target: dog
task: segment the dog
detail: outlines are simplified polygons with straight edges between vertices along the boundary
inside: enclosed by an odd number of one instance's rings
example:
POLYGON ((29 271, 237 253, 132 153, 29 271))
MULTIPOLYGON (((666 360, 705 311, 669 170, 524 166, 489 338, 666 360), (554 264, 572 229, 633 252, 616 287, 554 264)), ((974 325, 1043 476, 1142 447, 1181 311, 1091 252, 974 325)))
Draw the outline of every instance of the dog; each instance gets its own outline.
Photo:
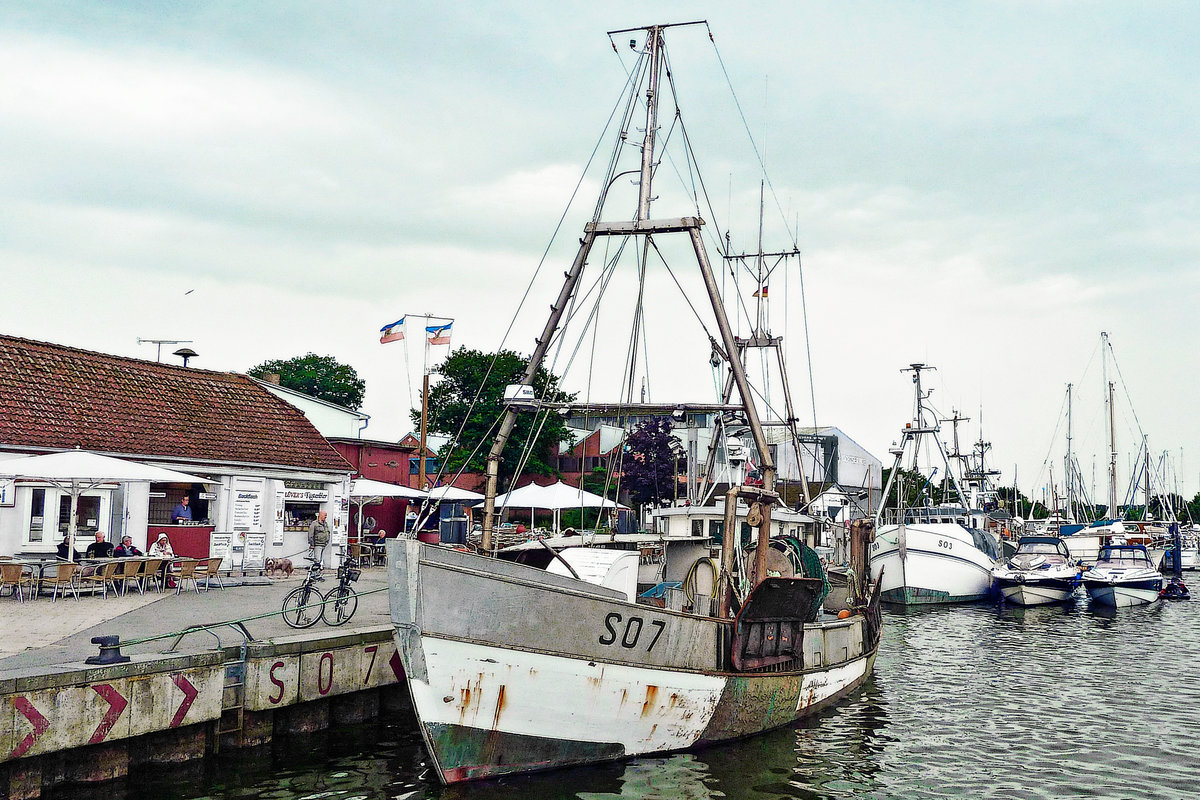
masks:
POLYGON ((264 565, 268 576, 278 576, 286 578, 290 578, 294 570, 294 566, 291 559, 282 557, 280 558, 267 558, 264 565))

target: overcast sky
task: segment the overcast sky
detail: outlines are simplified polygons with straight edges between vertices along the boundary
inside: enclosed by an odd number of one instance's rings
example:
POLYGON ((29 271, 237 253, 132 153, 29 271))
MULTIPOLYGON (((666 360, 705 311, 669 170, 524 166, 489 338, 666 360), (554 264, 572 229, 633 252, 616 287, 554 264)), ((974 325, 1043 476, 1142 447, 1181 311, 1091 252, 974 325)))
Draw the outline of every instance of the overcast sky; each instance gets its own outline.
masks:
MULTIPOLYGON (((422 352, 396 344, 378 345, 378 328, 408 312, 452 316, 455 345, 495 349, 615 103, 631 58, 627 43, 614 54, 605 31, 653 23, 708 19, 717 45, 700 28, 670 34, 672 61, 705 178, 738 250, 754 247, 759 172, 745 134, 753 131, 773 188, 768 215, 788 222, 802 251, 815 399, 810 397, 797 269, 772 290, 772 331, 786 334, 800 418, 837 426, 882 459, 911 410, 911 383, 899 370, 914 360, 935 365, 933 402, 971 417, 963 438, 977 438, 980 413, 995 465, 1030 494, 1047 454, 1061 459, 1062 441, 1052 442, 1067 382, 1080 384, 1074 427, 1085 473, 1104 474, 1099 332, 1109 331, 1133 409, 1117 413, 1123 481, 1138 419, 1155 453, 1169 450, 1189 498, 1200 475, 1200 419, 1196 414, 1198 162, 1200 6, 1193 3, 1020 2, 522 3, 3 3, 0 13, 0 332, 151 360, 155 349, 136 338, 191 339, 198 368, 243 371, 264 360, 317 351, 351 364, 367 382, 368 437, 393 439, 407 432, 422 352), (722 62, 745 115, 745 127, 732 104, 722 62)), ((672 352, 667 377, 651 384, 653 400, 712 399, 705 350, 675 351, 668 315, 648 324, 649 347, 672 352)), ((527 354, 590 208, 591 197, 572 208, 546 274, 507 344, 527 354)), ((621 352, 627 336, 614 325, 601 344, 621 352)), ((689 214, 658 202, 657 217, 689 214)), ((767 248, 789 245, 779 225, 767 248)))

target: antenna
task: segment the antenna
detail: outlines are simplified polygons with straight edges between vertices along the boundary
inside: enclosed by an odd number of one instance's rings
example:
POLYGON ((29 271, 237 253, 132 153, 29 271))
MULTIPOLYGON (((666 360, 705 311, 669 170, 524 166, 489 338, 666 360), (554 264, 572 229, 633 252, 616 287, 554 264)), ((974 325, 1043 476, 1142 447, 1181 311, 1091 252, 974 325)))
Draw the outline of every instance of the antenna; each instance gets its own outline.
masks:
POLYGON ((144 338, 138 337, 136 341, 138 345, 146 343, 154 344, 157 346, 156 355, 156 361, 161 363, 161 355, 162 345, 167 344, 191 344, 194 340, 172 340, 144 338))

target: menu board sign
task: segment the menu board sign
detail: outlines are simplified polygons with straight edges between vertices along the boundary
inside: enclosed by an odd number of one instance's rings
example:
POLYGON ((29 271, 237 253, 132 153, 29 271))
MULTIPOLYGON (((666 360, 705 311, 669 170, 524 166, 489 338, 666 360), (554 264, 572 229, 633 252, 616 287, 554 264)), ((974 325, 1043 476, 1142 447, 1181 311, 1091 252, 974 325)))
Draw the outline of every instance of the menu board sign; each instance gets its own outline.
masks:
POLYGON ((239 532, 256 531, 262 531, 262 509, 261 494, 260 490, 234 489, 234 496, 232 520, 234 530, 239 532))
POLYGON ((232 558, 231 554, 232 534, 227 532, 212 532, 210 536, 209 553, 210 557, 215 557, 220 556, 222 559, 221 569, 227 570, 232 568, 232 558))
POLYGON ((251 570, 262 569, 265 564, 266 533, 246 533, 245 538, 245 545, 243 553, 242 566, 243 570, 251 570))
POLYGON ((272 545, 282 545, 284 542, 284 533, 286 516, 285 509, 285 495, 283 491, 275 491, 275 514, 272 532, 272 545))

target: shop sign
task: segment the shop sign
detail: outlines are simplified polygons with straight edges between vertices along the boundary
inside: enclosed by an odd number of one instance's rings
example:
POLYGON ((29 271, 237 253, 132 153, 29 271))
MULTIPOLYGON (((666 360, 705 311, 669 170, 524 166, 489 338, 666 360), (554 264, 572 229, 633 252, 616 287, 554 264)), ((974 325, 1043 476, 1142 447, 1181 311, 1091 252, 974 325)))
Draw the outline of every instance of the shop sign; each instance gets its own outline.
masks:
POLYGON ((15 479, 0 479, 0 506, 5 506, 7 507, 15 505, 15 492, 16 484, 15 479))
POLYGON ((286 487, 283 493, 286 501, 297 501, 323 503, 328 501, 329 497, 329 491, 323 488, 319 489, 299 488, 286 487))

